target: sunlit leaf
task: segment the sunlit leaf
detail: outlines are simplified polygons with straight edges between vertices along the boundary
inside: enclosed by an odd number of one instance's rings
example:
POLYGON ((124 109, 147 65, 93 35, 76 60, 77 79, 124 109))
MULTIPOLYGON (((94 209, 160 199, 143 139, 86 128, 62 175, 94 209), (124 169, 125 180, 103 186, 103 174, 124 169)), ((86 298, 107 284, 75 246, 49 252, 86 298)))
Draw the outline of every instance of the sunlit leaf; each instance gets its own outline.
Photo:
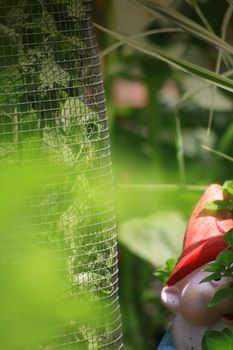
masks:
POLYGON ((231 203, 229 201, 225 200, 215 200, 213 201, 209 201, 204 203, 203 205, 203 209, 209 210, 212 211, 216 211, 230 209, 231 207, 231 203))
POLYGON ((119 229, 119 241, 127 247, 128 249, 141 258, 147 261, 156 267, 164 265, 167 259, 172 258, 177 258, 180 252, 182 245, 183 237, 185 229, 185 221, 180 214, 173 212, 161 212, 157 214, 146 218, 128 220, 121 225, 119 229))
POLYGON ((203 338, 202 345, 202 350, 232 350, 233 348, 233 335, 232 331, 228 329, 223 329, 225 330, 221 331, 210 330, 206 332, 203 338))
POLYGON ((154 276, 158 278, 163 284, 165 284, 173 269, 174 268, 177 261, 177 259, 171 258, 166 261, 165 266, 164 266, 160 268, 155 271, 154 276))
POLYGON ((233 195, 233 181, 231 180, 227 181, 225 181, 223 185, 223 189, 227 194, 232 195, 233 195))

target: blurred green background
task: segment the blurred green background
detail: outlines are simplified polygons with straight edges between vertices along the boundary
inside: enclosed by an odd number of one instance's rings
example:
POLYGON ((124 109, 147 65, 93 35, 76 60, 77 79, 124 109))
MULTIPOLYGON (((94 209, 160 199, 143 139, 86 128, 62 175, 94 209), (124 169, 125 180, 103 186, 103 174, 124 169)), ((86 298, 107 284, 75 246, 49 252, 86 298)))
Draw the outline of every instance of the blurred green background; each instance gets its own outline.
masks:
MULTIPOLYGON (((127 45, 123 45, 107 52, 117 41, 110 36, 97 29, 102 59, 104 81, 107 98, 116 199, 119 241, 120 298, 126 349, 154 349, 171 320, 169 313, 160 304, 161 284, 152 273, 170 257, 178 257, 187 220, 203 189, 212 182, 221 183, 232 177, 233 124, 232 119, 232 96, 230 92, 208 86, 203 90, 204 81, 174 68, 127 45), (180 102, 187 93, 191 95, 184 102, 180 102)), ((161 18, 157 18, 143 7, 126 0, 96 0, 94 10, 94 22, 129 37, 149 30, 173 27, 161 18)), ((228 65, 223 62, 217 67, 219 50, 208 44, 185 32, 170 32, 145 37, 143 42, 161 49, 175 56, 219 74, 232 67, 232 62, 228 65)), ((232 44, 233 37, 232 14, 227 1, 164 1, 163 4, 173 9, 218 35, 225 35, 227 42, 232 44)))
MULTIPOLYGON (((126 350, 153 350, 160 340, 171 321, 171 315, 162 307, 160 300, 161 282, 152 275, 169 258, 178 258, 181 247, 185 226, 192 209, 206 186, 213 182, 222 183, 232 177, 233 124, 232 119, 232 91, 216 89, 197 78, 126 45, 110 50, 115 45, 116 40, 96 29, 100 49, 108 112, 114 181, 119 243, 119 289, 125 346, 126 350)), ((100 307, 82 299, 64 303, 64 277, 59 272, 65 269, 63 256, 51 256, 51 250, 44 249, 36 239, 38 231, 22 232, 16 228, 18 218, 24 220, 25 210, 25 193, 36 194, 45 183, 48 164, 40 171, 31 172, 32 166, 19 167, 9 177, 2 175, 0 187, 0 219, 4 221, 1 250, 1 310, 3 316, 0 323, 1 348, 8 350, 31 349, 34 343, 47 336, 60 334, 57 325, 70 321, 71 314, 76 323, 85 318, 92 317, 94 305, 97 318, 100 307), (21 235, 31 238, 28 247, 21 247, 21 235), (15 260, 11 261, 11 253, 18 253, 15 260)), ((151 48, 155 45, 159 50, 216 73, 221 79, 221 74, 233 68, 232 53, 225 52, 226 44, 221 50, 209 44, 216 39, 207 33, 215 33, 233 46, 232 1, 192 0, 164 0, 163 5, 170 9, 171 23, 139 6, 127 0, 93 0, 93 16, 96 23, 129 37, 153 30, 163 30, 163 33, 146 36, 138 42, 138 46, 146 44, 151 48), (173 21, 177 12, 209 30, 202 35, 198 34, 198 27, 192 32, 187 21, 187 30, 180 31, 180 22, 173 21)), ((96 344, 85 344, 90 349, 94 349, 96 344)), ((101 201, 107 197, 101 192, 101 201)), ((200 67, 198 75, 204 75, 200 67)), ((46 348, 42 345, 38 349, 46 348)))

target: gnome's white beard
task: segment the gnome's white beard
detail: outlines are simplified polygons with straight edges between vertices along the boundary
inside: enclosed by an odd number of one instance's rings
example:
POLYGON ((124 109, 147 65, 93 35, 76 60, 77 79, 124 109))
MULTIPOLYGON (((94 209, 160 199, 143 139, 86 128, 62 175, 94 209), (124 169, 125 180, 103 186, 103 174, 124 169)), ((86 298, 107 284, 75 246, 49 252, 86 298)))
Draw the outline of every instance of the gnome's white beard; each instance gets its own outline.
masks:
POLYGON ((221 322, 216 323, 211 327, 195 326, 190 324, 184 319, 182 315, 178 313, 175 317, 172 328, 172 339, 176 350, 201 350, 202 348, 201 346, 203 337, 206 331, 210 329, 217 330, 222 330, 226 328, 233 330, 233 325, 227 325, 221 322))

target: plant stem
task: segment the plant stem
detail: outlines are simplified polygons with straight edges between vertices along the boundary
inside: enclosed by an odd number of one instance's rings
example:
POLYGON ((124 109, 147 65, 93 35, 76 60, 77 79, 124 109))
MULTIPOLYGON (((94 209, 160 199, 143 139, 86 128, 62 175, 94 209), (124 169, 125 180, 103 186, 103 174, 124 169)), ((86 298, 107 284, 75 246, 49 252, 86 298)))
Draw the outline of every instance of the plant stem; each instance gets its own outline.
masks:
POLYGON ((18 117, 17 111, 17 107, 16 106, 14 110, 13 121, 13 136, 14 134, 13 138, 16 149, 18 144, 19 139, 19 135, 18 131, 19 133, 18 117))
POLYGON ((211 152, 223 158, 231 161, 232 162, 233 162, 233 158, 219 151, 213 149, 205 145, 202 145, 201 147, 206 150, 211 152))

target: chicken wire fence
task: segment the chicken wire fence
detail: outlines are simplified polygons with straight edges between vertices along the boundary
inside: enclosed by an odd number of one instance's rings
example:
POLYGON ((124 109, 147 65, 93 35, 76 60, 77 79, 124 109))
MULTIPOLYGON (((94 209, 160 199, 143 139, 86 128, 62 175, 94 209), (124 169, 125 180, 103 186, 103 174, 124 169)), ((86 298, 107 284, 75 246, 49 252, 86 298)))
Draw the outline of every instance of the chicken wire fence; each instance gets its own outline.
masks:
MULTIPOLYGON (((39 193, 28 196, 24 217, 29 217, 30 225, 39 228, 40 242, 48 246, 53 242, 53 249, 61 250, 65 261, 64 277, 67 297, 73 297, 88 294, 93 299, 104 300, 102 315, 96 321, 80 323, 71 320, 60 328, 60 333, 49 340, 49 344, 37 348, 42 349, 118 349, 122 348, 120 318, 117 289, 117 266, 116 231, 112 190, 112 178, 104 91, 101 79, 97 44, 93 31, 91 17, 92 0, 0 0, 0 161, 6 170, 13 163, 24 163, 28 161, 28 150, 35 161, 34 165, 39 167, 40 161, 49 160, 57 166, 56 173, 51 175, 49 168, 45 186, 41 187, 39 193)), ((27 244, 26 232, 22 237, 22 241, 27 244)))

